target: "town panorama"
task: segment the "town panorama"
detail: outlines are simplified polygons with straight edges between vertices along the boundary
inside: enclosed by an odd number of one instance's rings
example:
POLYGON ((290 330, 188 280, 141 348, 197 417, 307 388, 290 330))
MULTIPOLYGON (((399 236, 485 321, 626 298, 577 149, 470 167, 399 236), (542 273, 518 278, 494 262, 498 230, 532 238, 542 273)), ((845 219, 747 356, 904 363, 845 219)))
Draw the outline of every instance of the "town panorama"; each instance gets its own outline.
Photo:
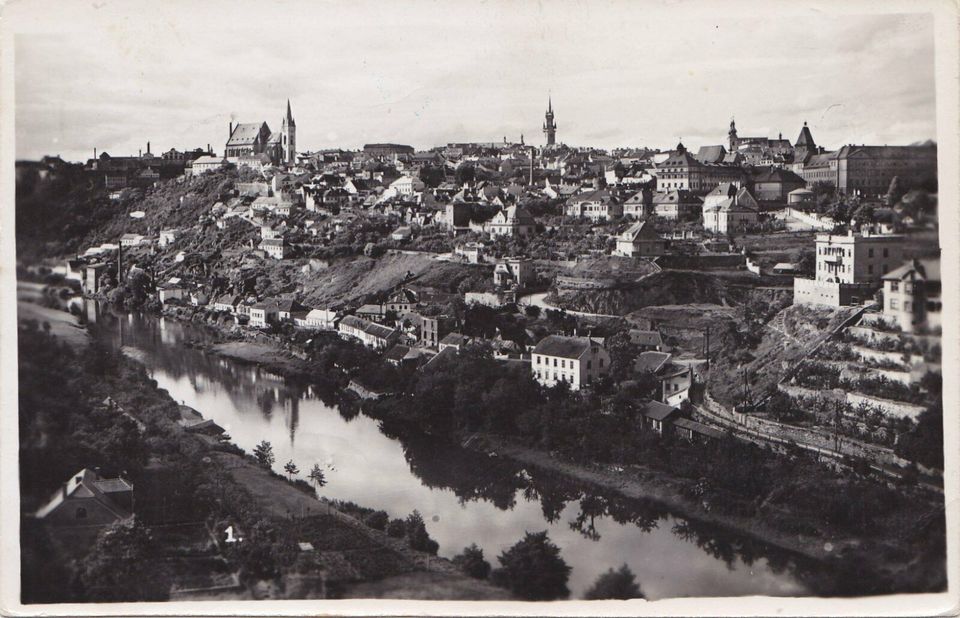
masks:
POLYGON ((937 144, 921 138, 908 145, 820 142, 816 112, 783 118, 785 132, 768 135, 732 108, 711 141, 680 138, 670 148, 569 145, 564 140, 566 100, 545 91, 529 93, 542 108, 525 133, 418 148, 400 142, 314 149, 298 137, 298 98, 278 95, 272 116, 258 119, 237 100, 224 103, 238 110, 214 143, 163 143, 145 132, 133 153, 93 141, 83 162, 52 155, 15 163, 19 386, 20 585, 22 603, 364 598, 528 601, 758 595, 842 597, 946 590, 937 144))

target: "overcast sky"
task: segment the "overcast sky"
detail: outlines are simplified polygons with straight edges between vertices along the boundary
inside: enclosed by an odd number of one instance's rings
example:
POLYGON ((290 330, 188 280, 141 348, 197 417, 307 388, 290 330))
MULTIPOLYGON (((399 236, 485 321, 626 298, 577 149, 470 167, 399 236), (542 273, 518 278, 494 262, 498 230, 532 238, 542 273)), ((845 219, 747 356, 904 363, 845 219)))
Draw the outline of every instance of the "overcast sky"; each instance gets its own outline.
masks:
POLYGON ((298 149, 356 148, 373 141, 409 143, 421 149, 454 141, 520 140, 542 145, 541 122, 551 92, 561 141, 572 145, 673 147, 680 137, 689 148, 725 142, 730 117, 735 116, 740 135, 783 136, 793 141, 806 119, 817 143, 833 149, 847 143, 904 144, 936 137, 932 18, 924 15, 838 15, 812 10, 775 14, 727 9, 735 4, 712 2, 713 15, 681 13, 677 3, 609 2, 366 2, 179 2, 101 1, 44 5, 44 0, 30 4, 35 18, 22 17, 16 43, 17 158, 57 154, 73 160, 89 159, 95 147, 115 155, 134 154, 150 139, 153 152, 210 145, 221 154, 230 122, 264 121, 277 130, 289 96, 298 128, 298 149))

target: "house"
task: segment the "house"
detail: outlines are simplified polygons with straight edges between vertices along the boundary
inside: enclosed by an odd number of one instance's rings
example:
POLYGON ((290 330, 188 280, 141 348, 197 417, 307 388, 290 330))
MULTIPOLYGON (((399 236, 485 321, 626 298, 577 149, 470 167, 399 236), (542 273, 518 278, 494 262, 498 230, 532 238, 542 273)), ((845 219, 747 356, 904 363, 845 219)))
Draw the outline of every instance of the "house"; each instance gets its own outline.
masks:
POLYGON ((942 324, 942 313, 940 259, 929 259, 911 260, 883 276, 883 314, 895 320, 903 332, 911 333, 919 331, 931 330, 936 331, 940 329, 942 324))
POLYGON ((407 288, 401 288, 389 296, 383 304, 384 311, 391 311, 395 312, 399 315, 412 311, 418 306, 418 298, 416 293, 407 288))
POLYGON ((484 259, 483 256, 484 248, 482 244, 475 242, 470 242, 455 246, 454 254, 460 256, 467 260, 468 263, 475 264, 483 263, 484 259))
POLYGON ((653 211, 653 193, 649 188, 645 188, 637 192, 623 202, 623 216, 632 216, 639 219, 648 217, 653 211))
POLYGON ((97 472, 86 468, 81 470, 64 483, 45 505, 35 512, 35 517, 54 525, 65 526, 104 526, 133 519, 133 484, 121 477, 106 479, 97 472))
POLYGON ((363 319, 379 323, 384 321, 387 309, 381 304, 365 304, 355 310, 355 315, 363 319))
POLYGON ((661 218, 674 221, 683 221, 694 220, 700 217, 703 201, 688 190, 671 190, 654 193, 651 201, 654 214, 661 218))
POLYGON ((649 428, 658 433, 663 434, 665 429, 678 414, 678 410, 672 406, 656 401, 651 400, 643 403, 640 407, 640 413, 645 427, 649 428))
POLYGON ((395 191, 397 195, 406 196, 422 192, 425 187, 424 183, 419 179, 412 176, 402 176, 390 184, 389 188, 395 191))
POLYGON ((522 257, 516 257, 512 258, 504 258, 498 261, 494 269, 494 285, 498 287, 509 287, 514 286, 518 289, 524 289, 535 280, 536 275, 533 267, 533 263, 531 259, 522 257))
POLYGON ((338 312, 327 309, 312 309, 303 317, 295 320, 295 325, 299 327, 320 330, 336 330, 336 321, 338 318, 338 312))
POLYGON ((399 331, 349 314, 343 318, 336 327, 342 338, 352 338, 358 340, 366 346, 378 349, 384 349, 395 342, 399 336, 399 331))
POLYGON ((459 333, 450 332, 438 342, 439 351, 442 352, 446 349, 451 348, 458 352, 470 343, 470 338, 459 333))
POLYGON ((656 373, 661 383, 661 397, 663 402, 673 406, 678 406, 682 402, 690 399, 690 390, 694 383, 694 372, 692 364, 684 365, 673 362, 668 362, 656 373))
POLYGON ((224 158, 213 156, 203 156, 194 160, 191 164, 191 175, 199 175, 207 172, 221 169, 227 162, 224 158))
POLYGON ((535 219, 523 207, 514 205, 500 210, 484 227, 491 237, 505 236, 512 237, 529 237, 534 234, 536 227, 535 219))
POLYGON ((453 316, 443 315, 436 316, 420 316, 418 331, 419 344, 424 347, 433 348, 438 348, 441 341, 446 341, 447 336, 451 333, 456 326, 456 320, 453 316))
POLYGON ((250 307, 249 314, 250 318, 249 325, 254 327, 263 328, 271 324, 290 318, 290 312, 294 310, 294 301, 277 299, 266 299, 256 303, 250 307))
POLYGON ((814 279, 794 277, 794 304, 820 304, 834 306, 857 304, 871 297, 874 291, 883 284, 882 277, 892 271, 897 264, 902 264, 904 240, 901 235, 875 235, 868 232, 857 234, 851 231, 846 235, 820 234, 816 235, 816 267, 814 279))
POLYGON ((130 233, 126 233, 121 236, 120 242, 120 246, 126 248, 138 247, 145 241, 145 237, 143 235, 130 233))
POLYGON ((186 293, 186 289, 178 283, 167 282, 159 287, 158 292, 159 300, 161 304, 166 304, 173 300, 182 300, 186 293))
POLYGON ((566 201, 564 208, 564 215, 572 217, 585 217, 594 221, 609 220, 624 214, 623 205, 606 190, 592 190, 573 196, 566 201))
POLYGON ((287 256, 289 248, 284 238, 268 238, 261 241, 258 248, 274 259, 282 260, 287 256))
POLYGON ((242 299, 241 295, 229 294, 224 294, 217 298, 211 307, 216 311, 221 311, 230 313, 234 313, 238 304, 239 304, 242 299))
POLYGON ((759 219, 759 205, 756 200, 745 187, 739 187, 732 182, 720 185, 704 198, 703 215, 704 229, 718 234, 725 234, 747 230, 757 224, 759 219))
POLYGON ((531 369, 536 380, 543 386, 550 387, 565 382, 571 390, 580 390, 583 386, 591 384, 609 371, 610 357, 605 348, 596 340, 590 337, 551 335, 541 340, 533 350, 531 358, 531 369))
POLYGON ((159 235, 159 239, 158 243, 161 248, 164 248, 173 243, 176 239, 178 234, 178 230, 174 229, 165 229, 160 231, 159 235))
POLYGON ((666 241, 660 238, 653 224, 649 221, 645 220, 633 224, 618 236, 616 242, 616 254, 629 257, 652 256, 658 256, 666 253, 666 241))
POLYGON ((779 202, 787 202, 789 194, 794 191, 805 188, 806 182, 803 178, 793 172, 781 168, 771 167, 771 168, 755 171, 749 179, 753 194, 758 201, 779 202))
POLYGON ((629 329, 628 334, 631 344, 639 346, 644 351, 655 351, 659 352, 663 350, 664 344, 660 332, 655 330, 629 329))

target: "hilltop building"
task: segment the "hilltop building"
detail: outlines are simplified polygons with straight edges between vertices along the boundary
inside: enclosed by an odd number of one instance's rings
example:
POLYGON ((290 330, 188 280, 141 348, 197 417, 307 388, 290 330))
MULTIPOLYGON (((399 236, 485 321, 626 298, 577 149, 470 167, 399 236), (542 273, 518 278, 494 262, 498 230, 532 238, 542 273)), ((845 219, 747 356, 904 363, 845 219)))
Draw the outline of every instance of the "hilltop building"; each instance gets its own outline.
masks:
POLYGON ((293 118, 290 103, 288 99, 286 114, 282 121, 281 130, 277 132, 272 132, 266 122, 254 123, 239 123, 235 125, 231 122, 229 128, 229 137, 225 147, 225 157, 235 163, 245 158, 253 158, 264 154, 274 166, 293 166, 296 162, 296 124, 293 118))

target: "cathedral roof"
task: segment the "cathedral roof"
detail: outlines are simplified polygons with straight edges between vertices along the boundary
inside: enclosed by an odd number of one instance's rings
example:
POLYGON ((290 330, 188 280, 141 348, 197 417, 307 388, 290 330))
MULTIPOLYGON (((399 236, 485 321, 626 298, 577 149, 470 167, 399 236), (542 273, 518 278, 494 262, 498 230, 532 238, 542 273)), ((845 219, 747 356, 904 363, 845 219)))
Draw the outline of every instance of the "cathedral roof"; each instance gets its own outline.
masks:
POLYGON ((266 132, 269 133, 269 129, 266 123, 262 123, 247 123, 237 124, 234 128, 229 140, 228 139, 227 146, 242 146, 254 144, 261 132, 261 128, 266 128, 266 132))

